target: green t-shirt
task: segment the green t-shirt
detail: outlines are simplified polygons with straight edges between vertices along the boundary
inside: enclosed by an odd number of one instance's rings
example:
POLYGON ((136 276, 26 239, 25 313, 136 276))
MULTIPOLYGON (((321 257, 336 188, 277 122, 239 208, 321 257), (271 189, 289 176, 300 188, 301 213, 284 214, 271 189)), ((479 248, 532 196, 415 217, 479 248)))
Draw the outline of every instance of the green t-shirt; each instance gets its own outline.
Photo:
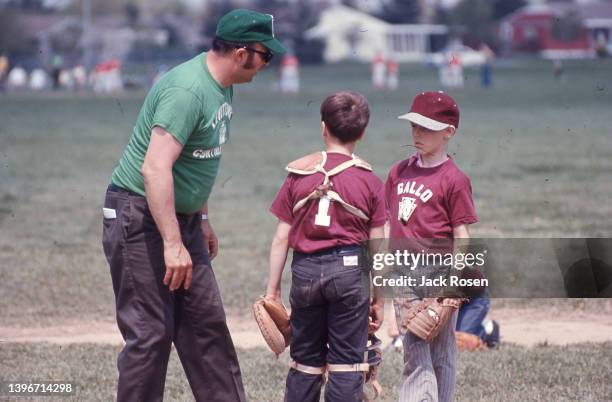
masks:
POLYGON ((194 58, 175 67, 162 76, 149 92, 140 111, 132 136, 110 180, 115 185, 145 196, 144 180, 141 171, 145 155, 150 141, 151 131, 154 126, 160 126, 175 137, 184 147, 173 167, 174 188, 176 212, 187 214, 198 212, 207 201, 216 178, 222 152, 222 147, 229 139, 230 120, 232 116, 232 87, 224 88, 217 83, 211 75, 206 65, 206 53, 202 53, 194 58))

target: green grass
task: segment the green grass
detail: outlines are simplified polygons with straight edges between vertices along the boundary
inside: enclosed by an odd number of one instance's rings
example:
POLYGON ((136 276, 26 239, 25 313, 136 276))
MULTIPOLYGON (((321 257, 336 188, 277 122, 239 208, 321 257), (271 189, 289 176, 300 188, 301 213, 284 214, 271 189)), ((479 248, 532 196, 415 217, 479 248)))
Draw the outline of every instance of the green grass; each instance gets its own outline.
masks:
MULTIPOLYGON (((469 353, 465 352, 458 355, 456 397, 457 401, 567 401, 571 400, 590 401, 608 400, 612 392, 612 384, 609 380, 612 370, 612 343, 599 344, 581 344, 565 347, 541 345, 531 348, 507 345, 498 350, 469 353)), ((85 344, 66 346, 43 344, 16 344, 10 343, 0 346, 0 378, 6 381, 62 380, 75 382, 78 392, 74 397, 61 400, 109 401, 114 399, 117 375, 115 361, 119 347, 85 344)), ((287 352, 277 361, 269 351, 262 348, 238 351, 248 401, 282 401, 284 389, 284 381, 288 367, 287 352)), ((402 356, 398 353, 389 350, 384 356, 379 372, 379 381, 384 388, 383 401, 397 401, 397 386, 402 365, 402 356)), ((178 401, 189 401, 193 398, 176 354, 172 352, 166 384, 165 400, 178 401)))
MULTIPOLYGON (((0 310, 3 325, 45 325, 61 320, 112 317, 114 304, 108 269, 101 250, 101 208, 106 185, 134 124, 144 93, 127 93, 115 97, 73 96, 66 94, 19 94, 0 97, 0 276, 0 310)), ((476 71, 468 71, 467 88, 450 92, 460 104, 462 115, 460 128, 450 148, 459 165, 471 176, 480 223, 474 226, 477 233, 524 237, 583 236, 610 236, 612 232, 612 205, 609 201, 612 145, 609 119, 612 94, 609 80, 610 60, 566 63, 567 80, 563 83, 554 81, 550 64, 543 62, 506 63, 495 70, 493 90, 480 89, 476 71)), ((303 92, 297 97, 280 97, 273 89, 274 71, 266 71, 250 85, 237 86, 230 142, 225 149, 220 174, 210 202, 211 219, 220 238, 221 253, 213 264, 229 314, 242 314, 265 286, 268 247, 276 220, 266 211, 284 177, 284 165, 290 160, 322 147, 318 112, 321 99, 336 89, 354 89, 368 95, 372 110, 371 124, 358 153, 372 163, 382 179, 393 162, 406 157, 410 149, 400 145, 411 143, 407 125, 395 118, 406 111, 416 91, 438 88, 436 72, 417 66, 402 66, 400 91, 389 93, 371 91, 368 65, 343 64, 303 68, 303 92)))

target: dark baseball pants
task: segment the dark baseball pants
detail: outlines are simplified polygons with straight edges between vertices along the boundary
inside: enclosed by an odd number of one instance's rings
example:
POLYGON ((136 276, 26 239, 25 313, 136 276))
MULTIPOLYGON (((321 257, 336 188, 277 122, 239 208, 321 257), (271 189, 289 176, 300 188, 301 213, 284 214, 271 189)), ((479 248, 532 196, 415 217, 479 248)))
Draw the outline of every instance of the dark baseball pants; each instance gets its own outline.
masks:
MULTIPOLYGON (((361 248, 357 246, 347 246, 313 254, 294 253, 292 264, 292 281, 290 294, 292 338, 290 348, 291 358, 298 363, 314 367, 321 367, 327 364, 346 364, 363 363, 366 349, 369 306, 369 278, 361 248)), ((329 372, 324 396, 326 401, 363 401, 363 372, 329 372)), ((285 402, 319 402, 324 376, 305 373, 291 368, 287 376, 285 402)))
POLYGON ((125 342, 117 362, 119 373, 117 401, 159 401, 163 399, 165 379, 171 345, 174 343, 196 401, 244 401, 245 397, 237 356, 227 327, 225 314, 216 281, 204 243, 199 214, 177 216, 183 241, 190 254, 193 264, 193 279, 189 290, 180 289, 172 292, 162 282, 165 272, 162 240, 144 198, 111 185, 107 192, 105 202, 106 213, 103 225, 103 248, 110 267, 116 302, 117 323, 125 342), (116 217, 112 218, 111 210, 115 211, 116 217))

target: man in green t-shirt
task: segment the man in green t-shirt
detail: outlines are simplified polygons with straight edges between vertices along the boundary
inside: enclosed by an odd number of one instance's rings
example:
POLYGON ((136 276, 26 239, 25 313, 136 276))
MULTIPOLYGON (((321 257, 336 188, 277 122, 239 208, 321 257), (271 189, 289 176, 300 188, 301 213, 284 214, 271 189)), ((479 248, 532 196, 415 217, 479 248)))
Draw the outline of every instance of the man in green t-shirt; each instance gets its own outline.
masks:
POLYGON ((209 220, 207 202, 216 177, 224 144, 229 140, 232 111, 233 84, 250 82, 260 69, 267 65, 274 54, 284 53, 285 49, 274 37, 272 16, 238 8, 219 19, 211 51, 199 55, 167 72, 151 89, 144 102, 129 142, 112 176, 104 207, 103 248, 110 267, 116 302, 117 323, 126 344, 118 357, 119 378, 117 400, 122 401, 153 401, 162 400, 167 366, 171 345, 175 345, 196 400, 241 401, 245 399, 238 361, 226 323, 225 314, 210 261, 217 255, 218 241, 209 220))

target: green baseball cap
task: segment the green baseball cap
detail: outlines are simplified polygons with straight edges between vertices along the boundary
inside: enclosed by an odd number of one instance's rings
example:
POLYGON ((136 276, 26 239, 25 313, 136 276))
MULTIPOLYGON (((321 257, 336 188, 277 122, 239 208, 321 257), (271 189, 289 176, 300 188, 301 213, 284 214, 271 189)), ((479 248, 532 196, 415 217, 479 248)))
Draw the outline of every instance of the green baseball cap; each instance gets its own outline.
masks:
POLYGON ((224 15, 218 22, 216 32, 216 36, 221 39, 230 42, 246 43, 259 42, 273 53, 278 54, 284 54, 286 50, 279 41, 274 38, 273 20, 273 16, 269 14, 264 14, 245 9, 236 9, 224 15))

